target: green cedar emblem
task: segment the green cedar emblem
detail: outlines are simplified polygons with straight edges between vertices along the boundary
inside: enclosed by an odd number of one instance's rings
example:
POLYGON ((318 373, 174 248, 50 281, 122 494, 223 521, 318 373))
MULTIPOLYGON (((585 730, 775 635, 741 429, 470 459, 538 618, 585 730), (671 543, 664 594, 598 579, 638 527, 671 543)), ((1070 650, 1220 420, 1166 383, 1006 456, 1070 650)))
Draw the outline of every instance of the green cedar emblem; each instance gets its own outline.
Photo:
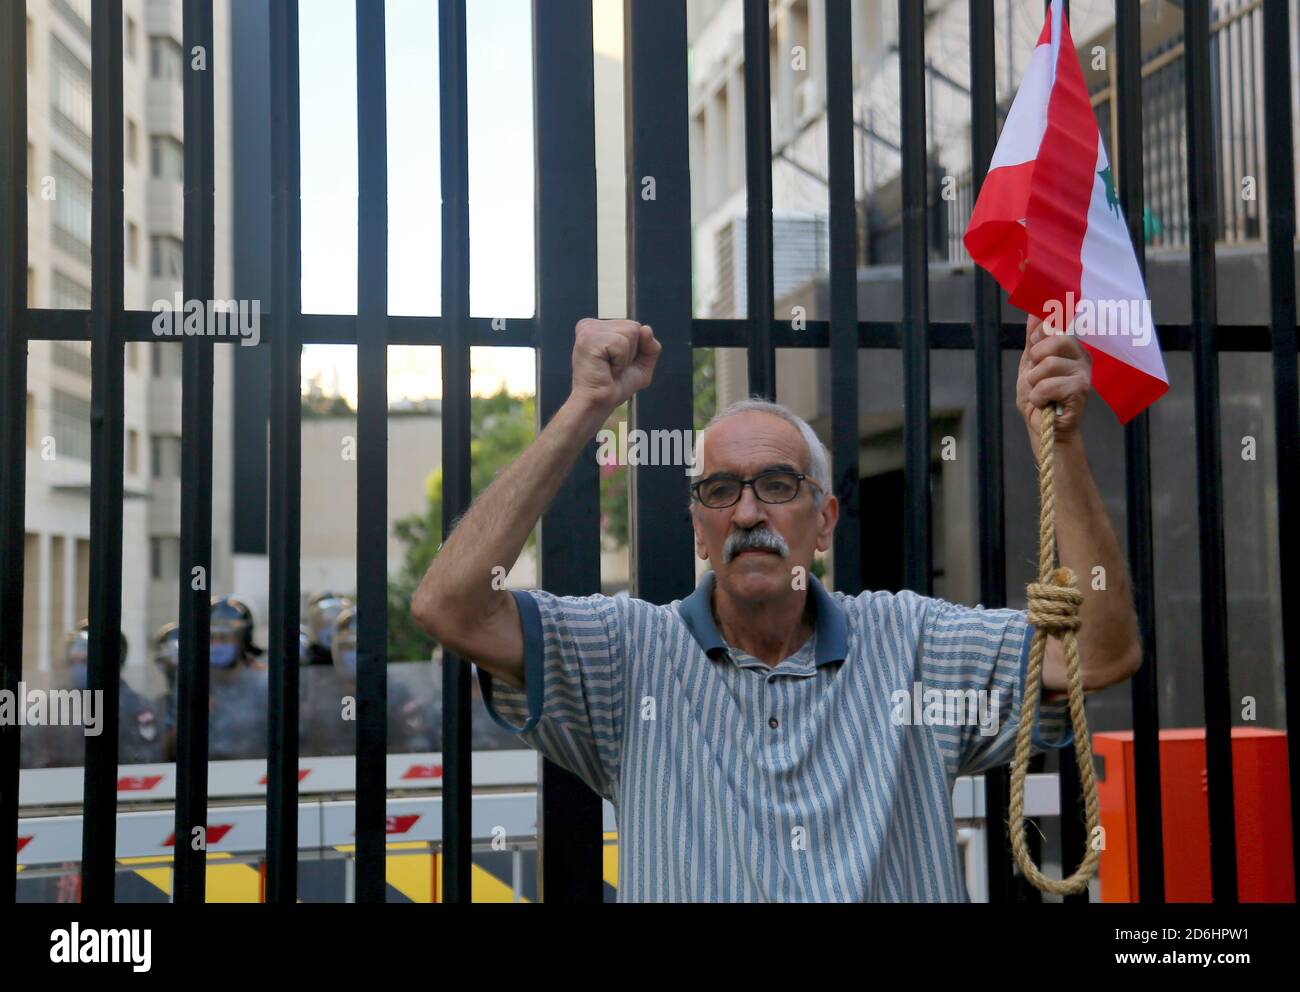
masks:
POLYGON ((1105 168, 1100 170, 1098 174, 1101 178, 1105 187, 1107 199, 1107 205, 1115 214, 1117 218, 1122 218, 1120 208, 1120 203, 1114 187, 1112 173, 1109 165, 1105 168))

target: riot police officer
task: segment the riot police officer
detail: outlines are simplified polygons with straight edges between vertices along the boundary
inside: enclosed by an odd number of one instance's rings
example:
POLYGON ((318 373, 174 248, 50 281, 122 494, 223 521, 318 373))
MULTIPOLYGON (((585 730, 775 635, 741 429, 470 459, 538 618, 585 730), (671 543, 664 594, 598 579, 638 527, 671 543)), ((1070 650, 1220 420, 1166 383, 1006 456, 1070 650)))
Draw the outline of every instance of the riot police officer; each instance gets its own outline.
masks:
POLYGON ((323 757, 355 754, 355 679, 347 675, 344 669, 334 663, 334 657, 321 643, 333 643, 333 621, 326 625, 326 616, 336 617, 344 604, 341 598, 328 593, 312 597, 302 629, 306 644, 300 680, 302 707, 300 717, 300 754, 323 757), (321 664, 322 657, 328 664, 321 664))
POLYGON ((331 650, 331 640, 337 619, 342 612, 353 605, 352 599, 327 591, 314 594, 308 601, 306 612, 306 624, 310 640, 310 665, 329 665, 333 663, 333 656, 331 650))
POLYGON ((213 760, 266 757, 268 730, 268 678, 265 664, 258 659, 262 651, 254 645, 254 623, 251 611, 241 600, 231 596, 215 596, 212 601, 210 625, 210 677, 209 755, 213 760))
POLYGON ((311 664, 313 659, 312 646, 312 642, 310 630, 306 624, 300 624, 299 631, 298 657, 300 665, 306 666, 311 664))
MULTIPOLYGON (((160 762, 164 758, 163 737, 163 723, 154 704, 139 693, 124 679, 119 677, 119 701, 118 760, 120 764, 142 764, 160 762)), ((65 655, 70 687, 81 690, 88 688, 89 622, 84 620, 77 630, 68 635, 65 647, 65 655)), ((128 650, 128 643, 125 634, 121 632, 119 669, 125 666, 128 650)))
MULTIPOLYGON (((268 720, 267 709, 269 692, 266 665, 258 659, 263 652, 254 643, 255 626, 251 610, 240 600, 232 596, 214 596, 211 601, 209 628, 209 759, 266 758, 268 720)), ((175 730, 172 726, 167 753, 174 756, 175 730)), ((173 713, 177 706, 175 683, 171 695, 173 713)))
POLYGON ((169 743, 165 749, 170 753, 170 736, 173 732, 175 721, 175 694, 176 690, 179 648, 179 625, 174 622, 169 622, 161 627, 155 636, 153 652, 153 661, 164 677, 166 688, 159 700, 159 708, 162 721, 162 729, 169 743))
MULTIPOLYGON (((393 753, 423 753, 440 749, 441 713, 432 704, 431 699, 420 699, 403 680, 390 678, 388 684, 388 752, 393 753)), ((357 681, 357 635, 355 607, 349 606, 338 615, 332 638, 332 650, 334 665, 345 691, 355 694, 357 681)))

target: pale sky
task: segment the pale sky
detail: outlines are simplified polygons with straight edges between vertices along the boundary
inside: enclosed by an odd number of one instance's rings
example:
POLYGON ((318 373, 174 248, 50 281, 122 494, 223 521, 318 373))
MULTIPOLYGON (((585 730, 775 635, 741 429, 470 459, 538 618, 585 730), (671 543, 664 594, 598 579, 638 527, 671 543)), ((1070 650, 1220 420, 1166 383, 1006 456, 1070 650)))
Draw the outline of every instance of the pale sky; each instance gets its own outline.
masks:
MULTIPOLYGON (((531 19, 531 0, 472 0, 467 5, 471 315, 530 318, 534 312, 534 222, 531 19)), ((310 313, 356 313, 357 138, 354 0, 313 0, 300 6, 303 311, 310 313)), ((389 313, 400 315, 438 315, 441 296, 440 246, 441 240, 437 4, 432 0, 386 0, 389 200, 389 313)), ((503 381, 512 393, 532 393, 536 385, 532 349, 474 349, 470 387, 475 394, 493 393, 503 381)), ((389 398, 442 396, 440 349, 389 347, 389 398)), ((356 350, 353 346, 305 346, 303 380, 319 374, 327 389, 337 380, 339 391, 356 404, 356 350)))

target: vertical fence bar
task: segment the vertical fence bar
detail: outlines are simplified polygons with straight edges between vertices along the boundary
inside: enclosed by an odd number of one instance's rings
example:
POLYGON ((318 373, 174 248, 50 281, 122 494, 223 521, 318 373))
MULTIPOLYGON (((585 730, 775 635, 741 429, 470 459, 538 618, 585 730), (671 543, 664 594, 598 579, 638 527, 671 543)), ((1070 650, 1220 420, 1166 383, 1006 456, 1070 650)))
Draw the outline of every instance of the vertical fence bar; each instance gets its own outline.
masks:
POLYGON ((297 0, 278 0, 270 5, 272 288, 275 321, 272 329, 271 354, 268 656, 270 667, 269 690, 267 821, 267 902, 293 904, 297 902, 299 666, 301 491, 301 354, 299 318, 301 307, 301 203, 299 69, 299 21, 297 0))
MULTIPOLYGON (((173 899, 179 903, 201 903, 205 900, 206 840, 196 848, 194 830, 206 831, 208 768, 209 655, 212 539, 214 342, 210 337, 187 337, 182 344, 182 407, 180 557, 178 585, 179 652, 178 656, 177 751, 178 784, 175 813, 175 851, 173 899), (192 570, 202 569, 200 582, 192 570)), ((183 8, 184 244, 183 284, 185 300, 213 300, 214 262, 214 153, 212 60, 213 13, 211 0, 185 0, 183 8), (192 69, 191 54, 199 46, 205 54, 204 69, 192 69)))
MULTIPOLYGON (((1144 411, 1127 425, 1125 434, 1127 543, 1144 660, 1131 685, 1134 735, 1139 897, 1143 903, 1156 904, 1164 902, 1164 871, 1160 774, 1158 693, 1149 414, 1144 411)), ((1138 5, 1116 2, 1116 89, 1118 134, 1112 148, 1119 170, 1119 190, 1122 206, 1140 269, 1145 273, 1143 141, 1143 112, 1141 69, 1141 13, 1138 5)))
POLYGON ((744 57, 745 147, 747 185, 746 256, 747 317, 749 330, 748 359, 748 393, 772 400, 776 398, 775 358, 772 335, 774 277, 773 272, 772 171, 769 0, 744 0, 744 57))
POLYGON ((1263 13, 1265 146, 1275 430, 1277 456, 1278 554, 1282 563, 1280 597, 1288 737, 1293 863, 1297 889, 1300 893, 1300 576, 1286 564, 1300 561, 1300 530, 1290 509, 1300 504, 1300 384, 1297 379, 1297 352, 1294 244, 1296 234, 1294 152, 1290 94, 1291 80, 1289 4, 1284 3, 1265 4, 1263 13))
POLYGON ((387 154, 385 44, 385 4, 356 0, 358 163, 358 279, 357 356, 358 365, 357 510, 357 664, 358 700, 356 781, 357 903, 385 902, 387 702, 387 154))
MULTIPOLYGON (((468 155, 466 0, 440 0, 439 14, 442 223, 442 316, 446 332, 442 347, 443 389, 443 540, 470 504, 471 484, 470 445, 471 438, 470 355, 467 332, 469 316, 469 264, 468 155)), ((471 902, 471 729, 469 668, 444 647, 443 664, 443 902, 471 902)))
MULTIPOLYGON (((591 0, 534 0, 537 315, 539 352, 538 414, 545 424, 571 394, 571 359, 576 321, 597 312, 596 197, 591 0)), ((580 779, 551 762, 542 760, 538 849, 540 896, 547 901, 599 902, 603 900, 601 801, 580 779)), ((599 476, 594 437, 567 477, 541 521, 541 585, 559 595, 589 595, 600 590, 599 529, 599 476)))
MULTIPOLYGON (((25 4, 10 3, 0 13, 0 70, 5 81, 0 88, 0 471, 4 471, 0 487, 0 690, 16 695, 22 677, 25 508, 27 349, 23 317, 27 309, 27 197, 26 150, 27 120, 25 4)), ((17 848, 20 729, 16 722, 0 723, 0 848, 13 851, 17 848)), ((17 864, 4 859, 0 874, 0 905, 16 901, 17 864)))
MULTIPOLYGON (((687 30, 685 4, 655 0, 624 0, 624 51, 625 147, 628 241, 628 316, 651 326, 663 346, 652 386, 630 400, 629 426, 645 430, 679 430, 689 438, 693 429, 693 375, 691 273, 691 197, 689 164, 687 30)), ((688 505, 690 481, 684 466, 642 465, 630 467, 632 594, 649 602, 666 603, 689 594, 694 584, 694 557, 688 505)))
POLYGON ((932 593, 930 506, 930 403, 928 275, 926 219, 927 175, 924 32, 924 6, 911 0, 898 0, 901 111, 902 245, 902 268, 905 483, 905 587, 925 597, 932 593))
POLYGON ((836 590, 854 596, 862 591, 858 410, 859 406, 858 295, 856 255, 857 217, 854 188, 855 174, 853 139, 853 43, 852 6, 842 0, 825 0, 827 122, 830 247, 830 330, 832 486, 840 504, 840 517, 834 533, 834 583, 836 590))
MULTIPOLYGON (((998 287, 987 271, 975 270, 974 329, 976 387, 977 503, 979 530, 980 601, 989 609, 1006 607, 1005 491, 1003 467, 1001 305, 998 287)), ((997 140, 995 30, 993 6, 984 0, 969 0, 972 136, 972 171, 974 182, 972 201, 977 198, 989 168, 997 140)), ((1013 901, 1014 876, 1008 827, 1010 788, 1009 768, 999 767, 984 772, 987 875, 989 902, 1003 904, 1013 901)))
POLYGON ((1224 551, 1224 530, 1220 428, 1219 366, 1217 347, 1217 278, 1215 252, 1218 206, 1215 194, 1215 165, 1211 117, 1209 4, 1186 3, 1184 11, 1188 193, 1190 220, 1190 261, 1197 462, 1203 686, 1205 710, 1212 890, 1215 902, 1237 902, 1236 853, 1224 551))
POLYGON ((104 699, 102 733, 86 738, 82 874, 82 902, 109 904, 114 900, 116 840, 116 794, 121 646, 122 531, 124 418, 124 341, 121 331, 123 308, 123 25, 121 0, 105 0, 92 6, 92 309, 91 481, 88 687, 104 699))

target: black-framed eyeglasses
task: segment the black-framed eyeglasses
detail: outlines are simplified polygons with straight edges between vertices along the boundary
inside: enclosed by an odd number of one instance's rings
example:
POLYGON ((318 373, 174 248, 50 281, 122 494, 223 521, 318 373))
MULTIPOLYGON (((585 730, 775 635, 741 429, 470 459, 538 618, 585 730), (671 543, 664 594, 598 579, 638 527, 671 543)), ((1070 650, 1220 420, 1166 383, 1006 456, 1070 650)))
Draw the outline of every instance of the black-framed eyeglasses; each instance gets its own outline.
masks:
POLYGON ((745 486, 750 486, 759 500, 771 504, 789 503, 798 496, 802 482, 807 481, 810 485, 820 489, 818 483, 805 474, 781 470, 768 470, 748 479, 727 475, 711 476, 692 485, 691 491, 704 507, 717 509, 726 508, 739 502, 745 486))

